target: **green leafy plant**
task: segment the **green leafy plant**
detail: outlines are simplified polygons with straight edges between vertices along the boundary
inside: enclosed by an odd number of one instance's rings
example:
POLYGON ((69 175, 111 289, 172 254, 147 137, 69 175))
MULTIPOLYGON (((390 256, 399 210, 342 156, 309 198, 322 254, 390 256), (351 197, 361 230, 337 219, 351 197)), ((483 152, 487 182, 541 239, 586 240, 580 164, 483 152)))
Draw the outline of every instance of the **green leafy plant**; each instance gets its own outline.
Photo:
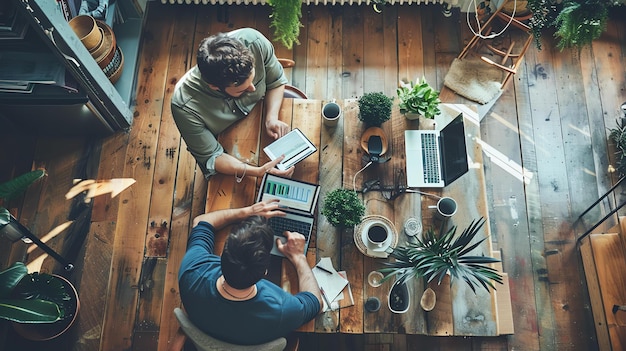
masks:
POLYGON ((473 243, 476 236, 484 224, 484 217, 474 221, 459 236, 455 238, 457 226, 452 227, 448 232, 436 235, 433 229, 425 231, 421 240, 417 238, 417 243, 408 243, 404 246, 395 247, 390 255, 395 261, 385 263, 387 267, 378 270, 385 275, 383 281, 395 276, 401 284, 415 277, 423 277, 428 283, 437 278, 439 285, 448 272, 452 279, 459 279, 468 284, 472 291, 476 292, 476 287, 481 286, 489 291, 489 287, 495 289, 493 281, 502 284, 502 277, 498 271, 487 265, 501 261, 493 257, 470 255, 471 251, 478 247, 487 237, 473 243))
POLYGON ((270 27, 274 28, 274 40, 275 40, 281 43, 288 49, 292 49, 294 43, 300 44, 298 39, 300 30, 303 26, 300 21, 302 14, 301 10, 302 4, 302 0, 268 0, 268 4, 272 7, 271 22, 270 27))
POLYGON ((70 298, 64 291, 64 286, 57 280, 48 275, 34 273, 29 276, 26 266, 21 262, 16 262, 10 267, 0 273, 0 318, 19 323, 52 323, 62 319, 65 315, 61 302, 70 298), (42 290, 37 288, 33 289, 33 282, 39 282, 43 279, 46 283, 42 290), (52 296, 49 298, 44 296, 52 296))
POLYGON ((365 207, 355 191, 340 188, 330 191, 326 196, 322 208, 321 213, 326 217, 330 224, 336 227, 349 227, 357 225, 361 220, 365 212, 365 207))
POLYGON ((592 41, 600 37, 605 30, 608 20, 608 8, 605 1, 596 1, 589 1, 580 2, 572 1, 566 1, 563 8, 556 18, 556 24, 557 30, 554 36, 560 39, 556 46, 561 50, 568 47, 582 47, 586 45, 590 45, 592 41))
POLYGON ((609 129, 610 133, 609 135, 611 139, 615 143, 617 159, 617 170, 621 176, 626 175, 626 123, 618 121, 617 120, 616 127, 609 129))
POLYGON ((623 5, 624 0, 567 0, 563 1, 551 0, 528 0, 528 8, 532 13, 529 23, 534 36, 537 48, 541 49, 540 39, 544 30, 555 29, 555 37, 559 39, 556 46, 561 50, 570 47, 581 47, 588 45, 605 31, 610 7, 623 5))
POLYGON ((423 76, 417 85, 414 82, 404 83, 396 90, 400 101, 399 107, 402 113, 413 113, 422 115, 426 118, 432 119, 437 115, 441 114, 441 110, 439 108, 441 101, 439 98, 439 91, 436 90, 428 84, 423 76))
MULTIPOLYGON (((24 174, 4 183, 0 184, 0 199, 7 201, 21 194, 34 182, 46 175, 45 170, 39 169, 24 174)), ((9 211, 4 207, 0 205, 0 228, 9 223, 11 215, 9 211)))
POLYGON ((365 94, 358 99, 359 110, 359 114, 358 116, 361 121, 370 126, 380 127, 382 123, 390 119, 391 117, 392 100, 381 92, 372 92, 365 94))

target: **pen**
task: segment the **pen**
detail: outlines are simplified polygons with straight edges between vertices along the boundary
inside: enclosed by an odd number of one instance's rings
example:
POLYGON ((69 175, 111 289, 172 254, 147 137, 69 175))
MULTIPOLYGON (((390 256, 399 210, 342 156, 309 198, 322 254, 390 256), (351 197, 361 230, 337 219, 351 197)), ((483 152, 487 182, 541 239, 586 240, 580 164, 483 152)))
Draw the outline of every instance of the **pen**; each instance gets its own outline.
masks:
POLYGON ((332 274, 334 273, 329 270, 319 265, 316 266, 316 267, 325 272, 330 273, 328 274, 332 274))
POLYGON ((327 305, 329 310, 332 310, 331 304, 323 289, 323 288, 320 287, 320 291, 323 299, 327 305))

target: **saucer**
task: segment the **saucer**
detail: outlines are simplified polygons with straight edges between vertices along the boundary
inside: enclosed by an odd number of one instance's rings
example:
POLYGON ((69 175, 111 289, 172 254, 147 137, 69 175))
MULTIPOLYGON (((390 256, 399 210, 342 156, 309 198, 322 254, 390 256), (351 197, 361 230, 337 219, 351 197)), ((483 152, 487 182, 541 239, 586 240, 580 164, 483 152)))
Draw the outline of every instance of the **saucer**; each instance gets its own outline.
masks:
POLYGON ((362 222, 355 228, 354 235, 354 241, 357 248, 366 256, 378 258, 385 258, 389 255, 388 250, 396 247, 398 243, 398 234, 393 223, 383 216, 375 215, 371 215, 363 218, 362 222), (370 244, 367 239, 367 232, 370 227, 375 224, 383 226, 389 233, 387 240, 380 247, 370 244))

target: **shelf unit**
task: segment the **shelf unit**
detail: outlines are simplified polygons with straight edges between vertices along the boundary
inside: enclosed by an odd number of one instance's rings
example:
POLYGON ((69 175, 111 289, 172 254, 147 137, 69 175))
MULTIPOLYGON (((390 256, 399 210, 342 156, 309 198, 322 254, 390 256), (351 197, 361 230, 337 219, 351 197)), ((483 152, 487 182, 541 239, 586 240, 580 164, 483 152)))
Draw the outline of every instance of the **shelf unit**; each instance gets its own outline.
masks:
POLYGON ((0 40, 0 49, 5 45, 19 45, 41 47, 52 52, 78 84, 78 92, 70 92, 58 87, 40 87, 31 94, 11 93, 0 93, 0 124, 4 132, 19 132, 60 136, 87 135, 108 135, 121 130, 126 130, 132 125, 132 112, 137 60, 141 38, 143 16, 132 3, 119 0, 111 4, 107 12, 106 22, 113 28, 118 44, 124 55, 124 67, 120 78, 115 84, 111 83, 68 24, 56 2, 49 0, 9 0, 14 2, 22 16, 27 18, 29 25, 28 33, 21 43, 4 43, 0 40), (122 15, 123 23, 114 23, 114 15, 116 11, 122 15))

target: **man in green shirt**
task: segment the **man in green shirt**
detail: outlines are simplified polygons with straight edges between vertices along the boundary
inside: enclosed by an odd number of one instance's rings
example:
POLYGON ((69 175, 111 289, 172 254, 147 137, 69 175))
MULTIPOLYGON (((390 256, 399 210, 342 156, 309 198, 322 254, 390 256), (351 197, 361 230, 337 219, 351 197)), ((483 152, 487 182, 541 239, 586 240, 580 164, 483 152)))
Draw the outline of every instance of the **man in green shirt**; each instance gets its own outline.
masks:
POLYGON ((285 123, 278 120, 278 114, 283 100, 284 86, 287 82, 282 66, 276 57, 271 42, 255 29, 243 28, 231 32, 217 34, 204 39, 200 44, 197 57, 197 65, 188 71, 177 84, 171 100, 171 109, 174 120, 189 150, 197 161, 206 177, 218 173, 234 175, 239 182, 245 175, 260 176, 267 171, 278 175, 291 176, 293 172, 293 167, 285 171, 278 170, 275 166, 282 158, 257 166, 249 165, 226 153, 216 138, 219 133, 240 119, 245 118, 261 99, 265 99, 266 131, 270 137, 277 139, 287 133, 291 128, 285 123))

